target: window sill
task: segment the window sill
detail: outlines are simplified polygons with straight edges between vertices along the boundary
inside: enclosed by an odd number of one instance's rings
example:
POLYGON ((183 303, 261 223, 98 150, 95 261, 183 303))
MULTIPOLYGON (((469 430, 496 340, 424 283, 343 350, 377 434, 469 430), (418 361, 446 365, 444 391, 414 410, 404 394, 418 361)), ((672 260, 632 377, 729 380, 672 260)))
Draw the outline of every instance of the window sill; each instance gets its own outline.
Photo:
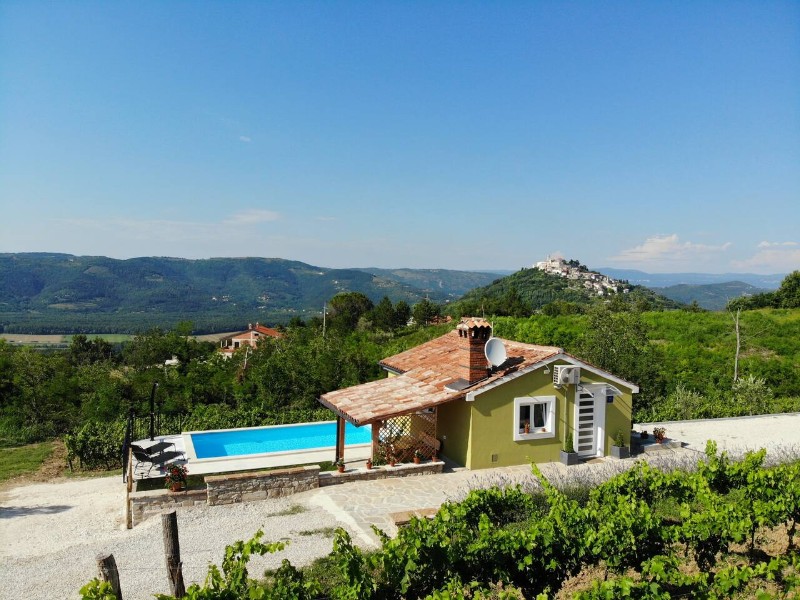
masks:
POLYGON ((514 441, 522 441, 542 439, 553 438, 555 437, 555 431, 540 431, 542 432, 520 433, 515 433, 514 437, 514 441))

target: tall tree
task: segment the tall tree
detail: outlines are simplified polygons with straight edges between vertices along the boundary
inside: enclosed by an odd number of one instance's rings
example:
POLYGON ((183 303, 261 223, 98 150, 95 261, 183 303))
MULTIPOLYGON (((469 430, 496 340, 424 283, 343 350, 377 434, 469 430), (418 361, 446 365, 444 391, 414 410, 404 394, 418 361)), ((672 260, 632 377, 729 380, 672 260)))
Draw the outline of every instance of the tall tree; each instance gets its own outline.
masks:
POLYGON ((345 292, 335 295, 330 301, 328 307, 328 316, 330 327, 335 330, 345 333, 354 331, 357 327, 360 318, 373 309, 373 303, 366 295, 360 292, 345 292))

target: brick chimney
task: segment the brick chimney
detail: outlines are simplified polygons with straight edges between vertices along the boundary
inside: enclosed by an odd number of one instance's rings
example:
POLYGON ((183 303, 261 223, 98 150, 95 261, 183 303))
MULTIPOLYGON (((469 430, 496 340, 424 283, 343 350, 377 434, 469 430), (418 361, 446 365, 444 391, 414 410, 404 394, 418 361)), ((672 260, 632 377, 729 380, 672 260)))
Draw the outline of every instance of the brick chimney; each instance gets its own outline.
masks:
POLYGON ((484 319, 464 317, 456 327, 467 351, 463 355, 467 364, 461 365, 462 377, 472 384, 476 383, 486 378, 490 371, 490 366, 485 354, 485 345, 491 336, 492 328, 490 323, 484 319))

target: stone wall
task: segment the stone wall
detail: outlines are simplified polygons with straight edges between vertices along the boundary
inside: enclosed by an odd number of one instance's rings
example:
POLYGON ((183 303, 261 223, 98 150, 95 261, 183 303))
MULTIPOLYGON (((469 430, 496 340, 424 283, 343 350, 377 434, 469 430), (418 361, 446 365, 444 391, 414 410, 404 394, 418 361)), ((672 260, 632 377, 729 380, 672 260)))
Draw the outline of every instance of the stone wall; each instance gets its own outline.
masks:
POLYGON ((147 491, 131 492, 129 496, 132 521, 132 527, 149 518, 160 514, 165 510, 207 503, 207 493, 205 489, 179 492, 171 492, 165 489, 147 491))
POLYGON ((320 472, 319 465, 246 473, 239 473, 209 476, 205 477, 206 489, 171 492, 167 490, 135 491, 129 494, 132 527, 166 510, 203 504, 218 505, 261 500, 286 496, 319 487, 358 481, 422 475, 442 472, 444 463, 439 461, 420 464, 404 463, 394 467, 384 466, 371 469, 359 468, 342 472, 320 472))
POLYGON ((413 463, 402 463, 393 467, 387 466, 375 467, 369 470, 361 468, 341 473, 335 472, 325 472, 319 473, 319 487, 334 485, 356 481, 372 480, 399 477, 403 477, 441 473, 444 466, 444 461, 422 463, 418 465, 413 463))
POLYGON ((248 473, 209 476, 205 477, 209 505, 227 504, 275 498, 289 495, 319 487, 320 469, 318 465, 248 473))

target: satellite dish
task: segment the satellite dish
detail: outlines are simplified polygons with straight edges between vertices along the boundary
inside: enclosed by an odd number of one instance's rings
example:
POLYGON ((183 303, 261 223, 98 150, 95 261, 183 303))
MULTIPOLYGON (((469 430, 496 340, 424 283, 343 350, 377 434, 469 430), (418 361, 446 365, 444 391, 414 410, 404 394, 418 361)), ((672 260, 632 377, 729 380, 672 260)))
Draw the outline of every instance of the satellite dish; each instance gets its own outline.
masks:
POLYGON ((507 357, 507 352, 502 340, 492 337, 487 342, 485 346, 485 355, 490 364, 494 367, 498 367, 506 361, 507 357))

